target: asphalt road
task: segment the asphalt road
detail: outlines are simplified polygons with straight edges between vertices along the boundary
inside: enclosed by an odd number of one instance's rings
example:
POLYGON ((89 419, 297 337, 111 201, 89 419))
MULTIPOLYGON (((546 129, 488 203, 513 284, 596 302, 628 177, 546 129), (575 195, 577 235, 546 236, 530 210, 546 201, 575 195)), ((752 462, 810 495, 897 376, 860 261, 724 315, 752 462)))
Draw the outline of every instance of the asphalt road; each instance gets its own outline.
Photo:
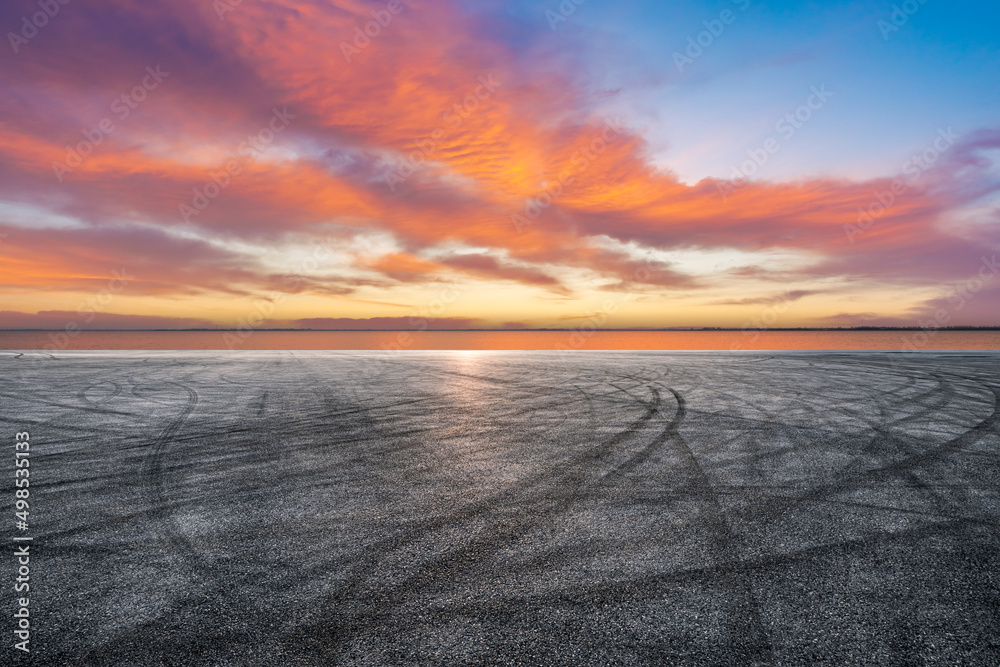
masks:
POLYGON ((2 606, 0 664, 229 665, 424 664, 1000 665, 1000 478, 998 474, 1000 354, 533 352, 280 352, 68 352, 55 355, 0 353, 0 441, 4 444, 2 606), (31 657, 14 650, 14 537, 31 535, 31 657), (14 438, 18 431, 31 432, 30 529, 14 529, 14 438))

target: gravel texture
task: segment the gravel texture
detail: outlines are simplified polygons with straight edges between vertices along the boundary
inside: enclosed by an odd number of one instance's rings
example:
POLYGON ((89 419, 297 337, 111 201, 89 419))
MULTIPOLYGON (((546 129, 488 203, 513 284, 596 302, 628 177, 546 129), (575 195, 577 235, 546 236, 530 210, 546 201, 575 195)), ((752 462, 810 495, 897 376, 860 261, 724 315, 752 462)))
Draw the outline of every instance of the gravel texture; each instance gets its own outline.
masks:
MULTIPOLYGON (((31 656, 13 650, 13 515, 5 519, 3 658, 17 664, 234 665, 413 664, 1000 665, 1000 478, 998 474, 1000 354, 548 352, 134 352, 0 353, 0 425, 8 480, 13 480, 15 432, 31 432, 31 656)), ((3 505, 13 514, 13 481, 7 482, 3 505)))

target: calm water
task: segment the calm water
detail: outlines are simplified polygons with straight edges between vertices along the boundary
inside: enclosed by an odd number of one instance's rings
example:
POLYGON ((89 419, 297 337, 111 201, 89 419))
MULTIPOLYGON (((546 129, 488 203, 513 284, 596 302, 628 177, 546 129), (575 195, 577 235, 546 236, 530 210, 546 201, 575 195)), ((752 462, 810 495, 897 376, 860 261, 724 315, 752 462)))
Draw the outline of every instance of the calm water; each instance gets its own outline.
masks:
POLYGON ((75 336, 49 332, 0 332, 0 349, 15 350, 120 349, 124 350, 225 349, 261 350, 276 349, 378 350, 382 349, 441 350, 455 349, 530 350, 580 349, 585 350, 899 350, 1000 350, 1000 332, 930 331, 855 331, 755 332, 733 331, 649 332, 397 332, 276 332, 260 331, 242 335, 234 332, 79 332, 75 336))

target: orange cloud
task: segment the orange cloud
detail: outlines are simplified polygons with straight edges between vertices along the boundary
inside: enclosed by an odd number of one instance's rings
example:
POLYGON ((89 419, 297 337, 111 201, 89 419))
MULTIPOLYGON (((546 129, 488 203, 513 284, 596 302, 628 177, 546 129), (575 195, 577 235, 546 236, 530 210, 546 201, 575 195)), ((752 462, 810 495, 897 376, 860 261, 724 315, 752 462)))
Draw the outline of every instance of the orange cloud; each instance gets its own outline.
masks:
POLYGON ((656 256, 658 250, 737 249, 750 253, 777 248, 809 252, 816 262, 803 270, 770 265, 741 269, 743 277, 835 277, 891 283, 928 283, 960 274, 983 245, 998 241, 994 227, 959 233, 943 226, 944 217, 997 188, 982 151, 1000 147, 1000 134, 988 131, 967 138, 856 237, 844 232, 892 186, 892 177, 857 182, 827 178, 791 183, 753 182, 722 196, 727 184, 710 178, 690 186, 651 164, 644 137, 624 119, 606 119, 574 75, 572 57, 559 60, 540 51, 526 54, 497 27, 455 2, 407 2, 366 39, 358 36, 382 5, 356 0, 241 3, 220 20, 211 2, 153 5, 115 0, 89 12, 63 14, 47 33, 51 47, 0 73, 0 85, 9 93, 0 127, 0 204, 35 207, 76 224, 54 232, 43 218, 30 227, 0 219, 7 238, 0 246, 0 264, 9 290, 80 290, 105 280, 109 266, 137 267, 133 294, 190 295, 211 291, 241 294, 267 289, 292 290, 289 283, 253 257, 233 248, 294 238, 376 233, 389 235, 399 251, 358 255, 336 269, 366 269, 385 278, 299 279, 297 288, 332 295, 452 278, 515 283, 567 296, 572 275, 584 269, 605 279, 597 288, 653 292, 706 289, 734 274, 695 278, 656 256), (171 77, 67 174, 52 169, 110 112, 109 102, 134 85, 146 65, 161 64, 171 77), (257 150, 242 149, 248 136, 265 137, 274 108, 289 110, 289 123, 257 150), (76 33, 100 36, 99 50, 69 49, 76 33))

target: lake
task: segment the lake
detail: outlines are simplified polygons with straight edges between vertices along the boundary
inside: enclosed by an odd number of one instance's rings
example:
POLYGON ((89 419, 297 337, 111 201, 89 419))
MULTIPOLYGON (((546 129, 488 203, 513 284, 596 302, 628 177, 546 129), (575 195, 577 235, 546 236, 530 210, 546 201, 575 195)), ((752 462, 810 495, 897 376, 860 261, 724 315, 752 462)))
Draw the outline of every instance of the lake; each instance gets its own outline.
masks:
POLYGON ((578 350, 993 350, 1000 349, 1000 331, 738 331, 343 331, 187 331, 79 332, 73 335, 62 332, 0 332, 0 349, 13 350, 171 350, 222 349, 249 350, 283 349, 352 350, 578 350))

